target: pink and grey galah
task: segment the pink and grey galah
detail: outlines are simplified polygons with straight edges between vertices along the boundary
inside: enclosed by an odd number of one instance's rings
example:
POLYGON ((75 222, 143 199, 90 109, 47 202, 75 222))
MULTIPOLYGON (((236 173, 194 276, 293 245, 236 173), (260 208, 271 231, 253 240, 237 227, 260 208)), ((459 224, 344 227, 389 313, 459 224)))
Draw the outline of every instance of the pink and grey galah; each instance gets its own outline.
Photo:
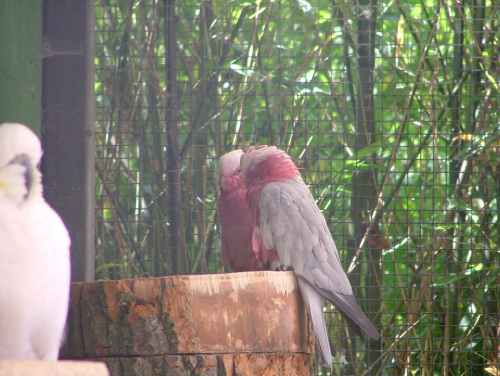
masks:
POLYGON ((22 359, 57 360, 62 340, 68 308, 70 285, 70 239, 67 229, 59 216, 44 200, 42 192, 41 174, 37 167, 42 155, 42 149, 38 137, 28 128, 20 124, 12 123, 0 124, 0 359, 22 359))
POLYGON ((308 309, 324 364, 331 366, 332 358, 326 325, 323 315, 323 307, 326 301, 332 302, 357 331, 376 340, 380 334, 357 303, 350 283, 341 265, 339 254, 325 219, 292 159, 288 154, 274 146, 249 147, 245 152, 236 150, 221 157, 219 166, 221 191, 218 201, 219 219, 221 230, 223 260, 234 271, 266 269, 280 270, 290 268, 295 272, 302 297, 308 309))

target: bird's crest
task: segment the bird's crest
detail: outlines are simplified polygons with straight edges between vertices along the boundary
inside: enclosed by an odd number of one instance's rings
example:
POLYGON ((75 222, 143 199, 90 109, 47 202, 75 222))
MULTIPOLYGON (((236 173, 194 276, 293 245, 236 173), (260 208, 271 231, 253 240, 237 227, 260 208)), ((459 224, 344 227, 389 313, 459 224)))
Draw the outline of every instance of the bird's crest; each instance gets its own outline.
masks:
POLYGON ((275 146, 261 145, 263 146, 249 147, 241 159, 241 171, 247 180, 255 180, 263 182, 277 181, 294 178, 300 174, 295 164, 289 155, 275 146))
POLYGON ((38 165, 42 155, 42 148, 38 136, 28 127, 18 123, 4 123, 0 125, 0 166, 4 166, 11 162, 15 157, 21 154, 26 154, 34 166, 38 165))
POLYGON ((239 186, 241 178, 239 174, 240 168, 240 161, 243 151, 239 149, 227 153, 220 157, 219 162, 219 171, 218 190, 218 194, 225 190, 232 190, 239 186))
POLYGON ((36 167, 40 160, 42 155, 42 151, 39 139, 34 132, 24 125, 15 123, 5 123, 0 125, 0 196, 12 200, 17 206, 32 195, 36 195, 41 197, 42 189, 40 173, 36 167))
POLYGON ((229 176, 233 174, 240 169, 240 159, 243 154, 243 150, 238 149, 227 153, 220 157, 219 162, 219 174, 222 176, 229 176))

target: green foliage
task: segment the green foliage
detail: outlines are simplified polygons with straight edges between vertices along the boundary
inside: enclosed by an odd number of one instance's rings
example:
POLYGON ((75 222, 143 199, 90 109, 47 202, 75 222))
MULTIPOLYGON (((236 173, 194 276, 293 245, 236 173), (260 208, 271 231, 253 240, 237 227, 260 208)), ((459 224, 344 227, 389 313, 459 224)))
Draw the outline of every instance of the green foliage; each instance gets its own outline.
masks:
MULTIPOLYGON (((495 28, 498 9, 492 2, 418 1, 380 1, 375 10, 351 2, 318 0, 270 1, 177 1, 177 30, 179 102, 179 144, 181 149, 182 219, 190 269, 193 273, 222 271, 219 252, 216 207, 217 157, 234 148, 258 143, 277 144, 293 155, 328 222, 346 267, 357 266, 351 276, 358 296, 381 326, 384 338, 376 351, 357 340, 354 348, 336 320, 329 321, 338 359, 348 359, 335 365, 333 374, 450 375, 480 374, 494 355, 494 338, 500 310, 500 227, 498 223, 500 188, 498 93, 498 35, 495 28), (362 113, 359 106, 363 94, 358 39, 363 27, 358 21, 367 13, 377 18, 374 44, 373 131, 367 143, 359 131, 362 113), (353 179, 360 175, 375 179, 370 183, 371 207, 355 209, 353 179), (356 256, 361 234, 360 224, 377 221, 376 233, 356 256), (382 268, 374 286, 370 287, 370 259, 382 268), (380 368, 366 363, 378 357, 380 368)), ((165 160, 166 130, 165 117, 166 89, 164 29, 162 1, 100 1, 97 6, 96 95, 98 109, 97 134, 97 274, 102 279, 164 274, 171 271, 168 254, 177 250, 167 248, 167 214, 165 160)))

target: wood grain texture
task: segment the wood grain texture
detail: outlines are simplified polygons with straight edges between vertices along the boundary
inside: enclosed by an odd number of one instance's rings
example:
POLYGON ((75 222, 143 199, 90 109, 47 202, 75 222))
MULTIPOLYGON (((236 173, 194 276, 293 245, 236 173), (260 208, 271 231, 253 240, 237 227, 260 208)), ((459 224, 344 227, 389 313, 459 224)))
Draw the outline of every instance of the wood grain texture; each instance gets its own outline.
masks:
POLYGON ((113 376, 136 375, 308 375, 311 365, 313 341, 309 334, 308 323, 294 275, 290 272, 266 272, 173 276, 169 277, 76 283, 72 285, 67 342, 63 351, 64 357, 74 359, 98 359, 106 361, 113 376))
POLYGON ((273 376, 310 376, 310 362, 308 354, 298 353, 293 354, 265 353, 256 354, 242 353, 240 354, 228 354, 220 355, 208 354, 186 355, 164 355, 141 357, 123 357, 105 358, 111 375, 127 376, 146 375, 177 376, 256 376, 260 375, 273 376))

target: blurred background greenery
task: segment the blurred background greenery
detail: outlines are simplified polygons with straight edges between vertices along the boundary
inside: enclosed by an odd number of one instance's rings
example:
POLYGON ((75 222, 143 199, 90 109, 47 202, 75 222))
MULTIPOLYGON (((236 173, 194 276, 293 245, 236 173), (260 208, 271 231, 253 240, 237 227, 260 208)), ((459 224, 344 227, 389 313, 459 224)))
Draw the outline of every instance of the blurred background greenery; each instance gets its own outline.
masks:
POLYGON ((350 335, 336 314, 329 309, 330 336, 337 353, 333 375, 478 375, 498 361, 500 321, 500 223, 500 151, 498 101, 499 42, 498 21, 500 5, 492 0, 339 1, 335 0, 178 0, 174 15, 158 0, 97 0, 96 43, 97 156, 96 217, 97 278, 116 278, 186 273, 222 272, 215 205, 218 157, 229 150, 252 144, 276 144, 292 155, 326 217, 359 300, 383 334, 381 342, 367 343, 350 335))

